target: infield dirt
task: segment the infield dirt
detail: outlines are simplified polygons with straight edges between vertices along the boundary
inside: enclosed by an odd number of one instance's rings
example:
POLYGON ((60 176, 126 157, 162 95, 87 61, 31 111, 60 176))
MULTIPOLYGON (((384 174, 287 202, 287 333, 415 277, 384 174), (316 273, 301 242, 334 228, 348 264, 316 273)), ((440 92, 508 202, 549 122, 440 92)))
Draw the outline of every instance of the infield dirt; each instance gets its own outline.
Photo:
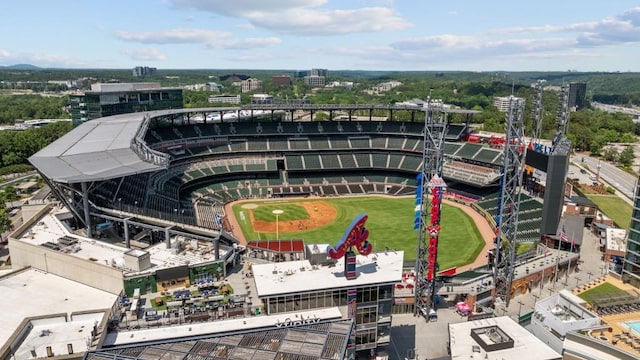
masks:
MULTIPOLYGON (((333 222, 337 215, 337 211, 333 205, 321 200, 309 200, 311 201, 289 202, 287 204, 301 206, 307 211, 309 218, 305 219, 286 221, 278 221, 278 230, 283 233, 300 231, 313 229, 333 222)), ((253 207, 242 207, 248 211, 252 226, 255 232, 272 233, 276 233, 276 221, 270 221, 256 220, 254 214, 253 207)), ((278 206, 270 205, 263 205, 273 207, 275 210, 278 206)))

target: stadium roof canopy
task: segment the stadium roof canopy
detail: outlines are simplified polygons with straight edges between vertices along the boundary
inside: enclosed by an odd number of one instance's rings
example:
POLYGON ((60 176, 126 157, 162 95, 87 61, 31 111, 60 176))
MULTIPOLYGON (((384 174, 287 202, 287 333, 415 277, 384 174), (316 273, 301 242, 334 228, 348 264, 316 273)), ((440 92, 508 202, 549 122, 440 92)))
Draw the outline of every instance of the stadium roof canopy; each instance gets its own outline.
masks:
POLYGON ((56 182, 67 183, 98 181, 156 170, 162 167, 143 160, 131 149, 131 143, 134 138, 144 119, 144 113, 132 113, 95 119, 82 124, 30 157, 29 160, 44 176, 56 182))

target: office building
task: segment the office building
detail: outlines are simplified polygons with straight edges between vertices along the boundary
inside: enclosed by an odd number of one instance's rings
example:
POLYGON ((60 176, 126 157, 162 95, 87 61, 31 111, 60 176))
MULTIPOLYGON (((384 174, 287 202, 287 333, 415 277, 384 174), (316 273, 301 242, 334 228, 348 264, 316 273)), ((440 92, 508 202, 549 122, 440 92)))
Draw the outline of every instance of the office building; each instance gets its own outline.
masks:
POLYGON ((310 74, 312 76, 321 76, 325 78, 327 78, 328 74, 328 70, 326 69, 311 69, 310 74))
POLYGON ((493 105, 501 112, 507 112, 509 108, 510 100, 513 99, 517 101, 520 100, 520 101, 524 101, 524 99, 511 96, 506 96, 508 97, 494 97, 493 100, 493 105))
POLYGON ((323 76, 314 75, 304 76, 304 81, 305 85, 310 86, 324 86, 325 84, 325 77, 323 76))
POLYGON ((132 74, 134 77, 140 77, 149 76, 154 74, 157 72, 157 68, 153 67, 143 66, 138 66, 134 68, 133 67, 132 74))
POLYGON ((622 281, 636 287, 640 287, 640 186, 636 185, 633 209, 631 223, 629 227, 627 241, 627 247, 622 272, 622 281))
POLYGON ((176 88, 162 88, 159 83, 120 83, 108 84, 98 83, 91 86, 91 91, 70 95, 70 110, 74 127, 89 120, 115 115, 145 111, 183 108, 183 96, 182 89, 176 88))
POLYGON ((258 79, 254 78, 249 78, 245 80, 243 80, 240 85, 242 93, 245 93, 261 89, 262 87, 262 81, 258 79))
POLYGON ((569 92, 568 107, 574 110, 581 109, 586 107, 586 90, 587 84, 585 83, 573 82, 569 84, 569 92))
POLYGON ((346 307, 354 301, 356 309, 355 322, 356 330, 355 351, 375 349, 389 345, 394 293, 394 285, 399 282, 402 276, 403 258, 403 251, 374 253, 367 256, 357 255, 356 277, 350 280, 344 274, 344 258, 328 264, 321 263, 327 258, 326 252, 318 251, 327 245, 308 245, 307 250, 309 260, 290 261, 273 264, 253 264, 252 269, 258 297, 264 305, 265 310, 268 315, 297 311, 303 311, 333 307, 346 307), (354 296, 350 302, 349 296, 354 296))
POLYGON ((213 95, 208 98, 209 103, 215 103, 234 104, 240 104, 241 100, 241 99, 240 95, 213 95))
POLYGON ((251 99, 251 103, 254 104, 272 104, 274 99, 273 100, 273 96, 266 94, 254 94, 251 99))
POLYGON ((282 86, 290 86, 292 85, 292 81, 290 76, 288 75, 276 75, 272 77, 272 81, 275 85, 282 86))

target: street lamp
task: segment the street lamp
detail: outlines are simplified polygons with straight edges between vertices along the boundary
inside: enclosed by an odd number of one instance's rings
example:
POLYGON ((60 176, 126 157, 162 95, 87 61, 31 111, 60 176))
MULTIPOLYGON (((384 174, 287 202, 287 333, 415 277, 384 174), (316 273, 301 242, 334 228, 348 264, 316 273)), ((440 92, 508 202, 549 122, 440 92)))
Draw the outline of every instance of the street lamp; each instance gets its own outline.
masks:
POLYGON ((601 165, 600 160, 598 160, 597 169, 596 177, 596 181, 599 181, 600 177, 600 171, 601 165))
POLYGON ((272 212, 276 217, 276 241, 279 241, 279 215, 283 214, 284 212, 283 210, 277 209, 275 210, 272 211, 272 212))

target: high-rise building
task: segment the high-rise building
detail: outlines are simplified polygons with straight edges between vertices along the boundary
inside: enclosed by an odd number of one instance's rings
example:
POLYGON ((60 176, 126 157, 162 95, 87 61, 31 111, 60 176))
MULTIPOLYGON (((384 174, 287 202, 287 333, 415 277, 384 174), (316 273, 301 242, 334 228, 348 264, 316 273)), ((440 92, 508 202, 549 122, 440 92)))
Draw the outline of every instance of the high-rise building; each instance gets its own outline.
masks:
MULTIPOLYGON (((640 186, 636 185, 635 192, 631 223, 628 230, 627 249, 622 270, 622 278, 623 282, 628 283, 636 287, 640 287, 640 186)), ((627 224, 619 224, 623 226, 627 224)))
POLYGON ((521 98, 511 96, 507 96, 505 97, 494 97, 493 100, 493 105, 501 112, 507 112, 509 108, 509 106, 511 99, 523 99, 521 98))
POLYGON ((308 75, 315 76, 321 76, 327 78, 328 74, 328 70, 326 69, 311 69, 310 74, 308 75))
POLYGON ((142 66, 138 66, 134 68, 133 67, 132 74, 134 77, 140 77, 149 76, 155 74, 157 70, 158 69, 154 67, 142 66))
POLYGON ((284 86, 291 86, 292 83, 291 78, 289 75, 276 75, 272 77, 272 81, 275 85, 284 86))
POLYGON ((325 76, 311 75, 310 76, 306 76, 304 77, 304 81, 305 85, 310 86, 324 86, 325 84, 325 76))
POLYGON ((159 83, 123 83, 105 84, 99 83, 91 85, 91 91, 70 95, 70 110, 74 126, 89 120, 114 115, 143 111, 160 110, 183 107, 183 96, 182 89, 176 88, 162 88, 159 83))
POLYGON ((568 107, 571 109, 581 109, 586 107, 586 90, 587 84, 585 83, 573 82, 569 84, 569 92, 568 107))

